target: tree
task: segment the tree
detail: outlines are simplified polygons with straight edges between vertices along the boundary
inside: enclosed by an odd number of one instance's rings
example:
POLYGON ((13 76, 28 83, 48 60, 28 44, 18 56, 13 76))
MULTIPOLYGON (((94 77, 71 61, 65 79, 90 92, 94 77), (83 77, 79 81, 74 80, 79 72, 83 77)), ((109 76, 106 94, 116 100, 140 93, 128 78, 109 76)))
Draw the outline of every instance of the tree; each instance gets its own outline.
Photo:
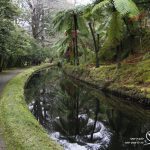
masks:
POLYGON ((32 34, 35 39, 39 41, 43 42, 44 38, 44 30, 45 24, 44 26, 45 21, 44 23, 45 12, 43 3, 39 0, 32 0, 34 1, 27 0, 27 2, 29 6, 31 13, 31 20, 32 34))
POLYGON ((102 25, 102 30, 106 31, 105 34, 105 41, 102 46, 104 48, 102 49, 107 49, 114 48, 118 47, 119 52, 121 48, 121 43, 124 37, 127 32, 129 26, 127 20, 136 21, 138 14, 139 16, 139 11, 135 3, 131 0, 125 0, 127 1, 121 0, 105 0, 101 1, 93 7, 92 13, 102 25), (104 17, 99 17, 99 15, 103 16, 104 17))
POLYGON ((85 21, 82 15, 82 11, 78 9, 76 10, 72 10, 62 11, 58 13, 54 19, 53 24, 54 22, 54 26, 57 32, 58 31, 64 32, 64 30, 66 35, 66 44, 68 43, 69 48, 73 51, 74 60, 74 64, 79 65, 79 53, 78 49, 79 49, 78 45, 78 41, 80 37, 78 36, 80 36, 78 32, 81 32, 84 36, 84 34, 88 33, 88 29, 87 29, 85 21))
POLYGON ((98 55, 100 48, 100 36, 98 32, 97 33, 96 25, 97 23, 95 18, 91 13, 93 6, 89 5, 90 6, 85 7, 84 14, 85 19, 86 17, 87 23, 88 21, 89 29, 90 29, 93 40, 94 45, 95 57, 95 62, 96 60, 95 66, 97 69, 100 65, 99 54, 98 55))
POLYGON ((10 34, 11 36, 11 31, 14 30, 14 25, 13 20, 14 22, 15 16, 19 15, 18 14, 18 11, 16 10, 18 10, 16 6, 12 4, 10 0, 3 0, 1 1, 0 2, 0 15, 1 13, 0 18, 1 22, 0 23, 0 72, 1 72, 5 64, 5 60, 7 57, 8 52, 9 54, 9 48, 8 50, 9 44, 9 39, 8 41, 10 34))

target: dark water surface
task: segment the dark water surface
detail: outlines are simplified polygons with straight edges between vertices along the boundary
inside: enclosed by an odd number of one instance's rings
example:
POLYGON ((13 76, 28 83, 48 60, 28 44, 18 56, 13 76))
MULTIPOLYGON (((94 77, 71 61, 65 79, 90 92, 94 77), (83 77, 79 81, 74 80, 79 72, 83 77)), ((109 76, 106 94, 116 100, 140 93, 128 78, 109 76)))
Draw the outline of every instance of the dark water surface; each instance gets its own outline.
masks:
POLYGON ((65 150, 145 150, 150 149, 150 130, 150 110, 144 110, 141 108, 132 104, 123 102, 118 98, 88 86, 84 84, 69 78, 62 73, 62 71, 57 68, 52 68, 37 73, 31 78, 26 88, 25 93, 27 102, 31 111, 36 118, 45 128, 48 132, 49 136, 55 140, 63 146, 65 150))

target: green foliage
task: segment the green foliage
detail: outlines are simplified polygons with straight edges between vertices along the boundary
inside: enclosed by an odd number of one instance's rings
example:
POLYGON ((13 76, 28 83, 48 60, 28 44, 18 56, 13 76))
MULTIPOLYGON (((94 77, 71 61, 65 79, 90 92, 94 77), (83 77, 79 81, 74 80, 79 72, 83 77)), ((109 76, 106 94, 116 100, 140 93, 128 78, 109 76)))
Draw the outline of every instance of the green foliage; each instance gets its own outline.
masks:
POLYGON ((99 4, 96 4, 92 11, 92 13, 94 13, 100 10, 106 9, 106 7, 114 5, 113 8, 114 6, 116 10, 123 16, 129 15, 127 16, 132 17, 134 17, 138 15, 139 13, 139 11, 135 3, 131 0, 112 0, 114 1, 110 0, 102 0, 104 1, 97 3, 99 4))
POLYGON ((85 19, 82 14, 83 14, 83 10, 80 8, 78 8, 74 10, 70 10, 62 11, 56 14, 56 16, 54 18, 53 23, 56 31, 63 32, 63 33, 67 34, 60 39, 54 45, 53 50, 54 48, 56 49, 55 52, 58 53, 59 58, 60 56, 64 58, 65 53, 67 49, 70 45, 71 44, 73 39, 74 23, 73 15, 76 14, 77 18, 78 30, 79 31, 78 36, 78 47, 80 55, 82 52, 82 55, 86 51, 82 48, 86 46, 83 45, 83 40, 85 40, 85 38, 83 37, 87 36, 89 31, 88 30, 85 19))
POLYGON ((103 46, 104 49, 108 47, 111 48, 112 48, 119 44, 122 39, 123 39, 124 31, 124 23, 119 13, 117 12, 113 12, 109 23, 108 26, 107 32, 107 36, 103 46))
POLYGON ((13 21, 16 15, 17 16, 18 14, 16 10, 18 9, 10 2, 12 1, 8 0, 3 0, 1 1, 0 2, 0 21, 1 19, 0 24, 0 72, 1 72, 3 67, 6 66, 5 60, 8 59, 8 55, 9 55, 11 50, 10 49, 10 44, 9 46, 10 41, 11 33, 15 28, 13 21))
POLYGON ((97 13, 97 11, 101 10, 107 6, 110 5, 111 0, 103 0, 103 1, 94 6, 94 8, 92 10, 92 14, 97 13))
MULTIPOLYGON (((21 66, 30 65, 34 62, 32 61, 43 61, 48 57, 50 57, 49 50, 49 49, 44 48, 38 44, 37 45, 37 41, 36 41, 30 36, 24 30, 19 27, 15 26, 12 31, 8 31, 10 33, 6 34, 3 34, 5 33, 0 34, 1 38, 1 49, 0 54, 3 56, 4 61, 2 65, 6 64, 5 67, 21 66), (6 55, 2 55, 4 53, 6 55), (6 36, 7 34, 7 38, 6 36)), ((6 31, 5 32, 9 29, 7 25, 6 27, 6 31)), ((10 29, 12 27, 11 24, 7 24, 10 25, 10 29)))
POLYGON ((118 46, 123 42, 124 38, 131 34, 131 31, 136 31, 134 30, 138 27, 136 26, 135 26, 134 22, 130 23, 125 20, 127 20, 135 18, 139 15, 139 11, 135 3, 131 0, 104 0, 97 3, 96 3, 91 12, 95 20, 100 24, 98 28, 97 27, 97 32, 99 32, 101 40, 101 49, 100 56, 106 60, 108 60, 114 56, 115 56, 116 51, 114 51, 117 46, 118 46), (108 52, 105 51, 109 50, 108 51, 108 52), (107 57, 108 55, 108 59, 107 57))
POLYGON ((73 15, 73 10, 68 10, 66 11, 61 11, 58 13, 56 15, 53 21, 54 26, 57 32, 58 31, 63 31, 64 32, 66 30, 72 30, 73 24, 73 22, 71 18, 73 18, 72 13, 73 15))
POLYGON ((88 31, 87 27, 86 26, 84 17, 82 15, 82 9, 79 8, 75 9, 73 11, 73 9, 61 11, 56 14, 53 20, 54 27, 56 31, 60 31, 64 33, 65 31, 70 34, 74 28, 73 15, 74 13, 77 14, 78 20, 78 29, 83 33, 87 33, 88 31))
POLYGON ((16 8, 18 7, 13 4, 12 3, 10 0, 1 0, 0 3, 0 15, 1 13, 0 17, 3 18, 13 20, 15 16, 17 16, 19 12, 18 8, 16 8))
POLYGON ((131 0, 114 0, 114 5, 117 11, 123 16, 129 15, 127 16, 131 17, 134 17, 138 15, 139 15, 139 11, 135 3, 131 0))
POLYGON ((21 27, 16 23, 18 18, 20 14, 19 10, 17 6, 13 4, 13 2, 9 0, 3 1, 5 0, 2 0, 0 3, 0 29, 0 73, 3 68, 10 67, 31 65, 34 64, 34 65, 38 63, 38 64, 42 61, 44 61, 47 57, 51 57, 49 55, 49 49, 44 48, 39 44, 21 27))
MULTIPOLYGON (((73 28, 73 24, 72 16, 73 12, 78 12, 79 28, 80 33, 78 38, 79 44, 79 50, 80 48, 82 54, 79 59, 86 59, 87 55, 91 55, 90 53, 88 54, 86 50, 89 49, 93 52, 94 48, 93 46, 91 34, 89 34, 89 29, 87 29, 87 25, 90 21, 93 27, 95 36, 98 34, 100 35, 100 46, 99 44, 100 50, 100 56, 106 59, 107 60, 113 59, 116 55, 116 47, 119 46, 124 39, 129 37, 129 35, 133 33, 139 26, 135 22, 130 20, 134 19, 133 20, 139 16, 139 10, 135 2, 131 0, 100 0, 92 4, 79 9, 64 11, 57 14, 55 19, 54 21, 54 25, 58 32, 59 31, 66 31, 68 37, 65 38, 61 41, 65 41, 64 43, 60 42, 58 50, 60 53, 62 57, 64 53, 67 46, 68 46, 69 40, 71 40, 71 32, 73 28), (109 54, 108 56, 106 50, 109 50, 109 54), (105 57, 109 57, 108 59, 105 57)), ((83 63, 85 61, 79 60, 83 63)), ((91 56, 91 60, 93 61, 93 59, 91 56)), ((122 58, 122 53, 121 56, 122 58)))
POLYGON ((68 65, 68 67, 66 64, 65 69, 66 73, 74 76, 79 79, 95 85, 98 87, 102 88, 106 88, 109 90, 119 92, 126 95, 131 96, 138 98, 143 97, 150 98, 150 87, 148 86, 150 81, 150 70, 149 72, 150 65, 150 61, 149 57, 145 56, 144 55, 144 60, 134 64, 122 63, 122 66, 118 69, 116 69, 116 65, 112 64, 113 65, 104 65, 99 68, 90 68, 83 66, 79 66, 82 68, 74 68, 68 65))
POLYGON ((11 32, 14 28, 14 26, 13 22, 12 22, 15 16, 16 14, 17 16, 16 7, 15 9, 14 5, 11 4, 9 0, 3 1, 5 0, 2 0, 0 3, 0 21, 1 19, 0 24, 0 52, 1 56, 3 52, 4 53, 6 50, 6 54, 8 52, 7 47, 7 43, 9 43, 9 40, 8 39, 11 34, 11 32))

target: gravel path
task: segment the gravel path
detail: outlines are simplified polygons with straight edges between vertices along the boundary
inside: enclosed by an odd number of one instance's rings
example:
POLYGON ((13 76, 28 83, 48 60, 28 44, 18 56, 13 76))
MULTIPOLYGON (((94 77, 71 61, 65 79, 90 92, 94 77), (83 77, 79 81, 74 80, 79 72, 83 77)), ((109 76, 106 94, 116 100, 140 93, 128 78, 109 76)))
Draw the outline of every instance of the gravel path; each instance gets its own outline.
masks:
MULTIPOLYGON (((23 70, 19 69, 16 69, 14 70, 10 70, 4 71, 1 73, 0 74, 0 95, 4 87, 10 79, 11 79, 23 70)), ((2 136, 2 130, 0 126, 0 150, 6 150, 5 144, 3 139, 2 136)))

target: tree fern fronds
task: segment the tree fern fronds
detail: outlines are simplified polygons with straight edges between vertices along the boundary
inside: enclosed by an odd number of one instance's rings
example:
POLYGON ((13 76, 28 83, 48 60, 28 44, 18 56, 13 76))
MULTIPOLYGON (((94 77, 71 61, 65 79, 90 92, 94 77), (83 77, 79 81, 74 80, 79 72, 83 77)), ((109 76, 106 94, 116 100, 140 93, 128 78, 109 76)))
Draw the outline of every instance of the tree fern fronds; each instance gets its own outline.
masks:
POLYGON ((84 7, 83 16, 86 20, 90 20, 90 19, 92 15, 91 10, 92 12, 93 6, 92 5, 88 5, 84 7))
POLYGON ((131 18, 136 16, 139 15, 139 11, 135 3, 131 0, 113 0, 114 4, 114 5, 116 9, 122 16, 129 15, 130 18, 131 16, 131 18))
POLYGON ((109 0, 105 0, 101 2, 97 4, 96 4, 92 10, 92 14, 97 13, 97 11, 101 10, 105 7, 110 4, 111 1, 109 0))
POLYGON ((124 23, 121 16, 118 12, 113 12, 112 17, 109 23, 108 31, 107 32, 106 39, 103 46, 104 49, 108 48, 112 48, 117 46, 119 44, 123 37, 124 33, 124 23))
POLYGON ((67 11, 62 11, 57 14, 56 15, 53 21, 54 27, 56 31, 64 31, 65 29, 70 27, 71 25, 72 27, 72 20, 69 18, 73 17, 70 15, 72 15, 71 10, 67 11))
POLYGON ((79 16, 81 17, 78 17, 78 23, 79 31, 82 31, 82 34, 88 34, 89 32, 88 27, 87 27, 85 22, 86 22, 83 16, 79 16))

